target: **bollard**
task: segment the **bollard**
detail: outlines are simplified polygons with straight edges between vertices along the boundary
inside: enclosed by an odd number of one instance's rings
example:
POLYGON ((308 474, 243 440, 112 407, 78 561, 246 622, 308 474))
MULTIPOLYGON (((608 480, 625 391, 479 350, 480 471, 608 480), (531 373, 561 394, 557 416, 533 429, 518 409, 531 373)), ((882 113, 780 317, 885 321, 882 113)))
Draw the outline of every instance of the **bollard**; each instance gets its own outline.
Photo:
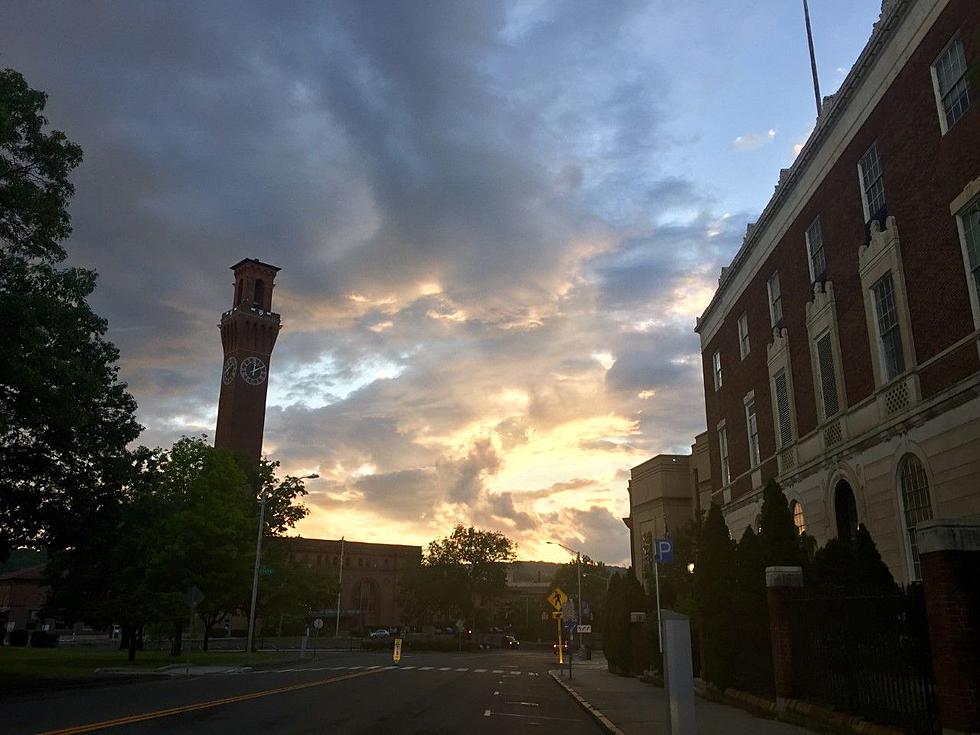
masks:
POLYGON ((664 609, 661 613, 662 628, 664 675, 667 710, 667 731, 669 735, 697 735, 695 712, 690 627, 690 622, 687 616, 664 609))

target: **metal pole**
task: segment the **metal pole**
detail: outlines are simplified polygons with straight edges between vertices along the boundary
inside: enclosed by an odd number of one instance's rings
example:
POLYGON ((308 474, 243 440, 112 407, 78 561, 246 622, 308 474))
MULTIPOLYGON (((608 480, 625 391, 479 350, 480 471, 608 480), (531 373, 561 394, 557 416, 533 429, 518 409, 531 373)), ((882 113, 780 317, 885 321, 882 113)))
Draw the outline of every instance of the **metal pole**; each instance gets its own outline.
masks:
POLYGON ((264 516, 266 497, 264 492, 260 499, 260 514, 257 537, 255 561, 253 575, 253 579, 247 641, 247 651, 250 656, 253 649, 255 616, 262 543, 264 528, 264 516))
MULTIPOLYGON (((577 551, 578 590, 578 614, 577 625, 583 625, 582 614, 582 597, 581 574, 581 553, 577 551)), ((576 629, 577 634, 578 648, 581 653, 582 647, 582 633, 578 632, 579 629, 576 629)))
POLYGON ((336 602, 336 615, 335 638, 339 637, 340 607, 341 606, 342 592, 343 567, 344 563, 344 538, 342 535, 341 543, 340 564, 340 568, 338 584, 338 590, 336 602))
POLYGON ((658 565, 655 555, 654 560, 655 581, 656 591, 657 619, 658 625, 658 641, 659 653, 663 655, 662 635, 663 631, 661 623, 661 610, 660 601, 659 582, 658 565))

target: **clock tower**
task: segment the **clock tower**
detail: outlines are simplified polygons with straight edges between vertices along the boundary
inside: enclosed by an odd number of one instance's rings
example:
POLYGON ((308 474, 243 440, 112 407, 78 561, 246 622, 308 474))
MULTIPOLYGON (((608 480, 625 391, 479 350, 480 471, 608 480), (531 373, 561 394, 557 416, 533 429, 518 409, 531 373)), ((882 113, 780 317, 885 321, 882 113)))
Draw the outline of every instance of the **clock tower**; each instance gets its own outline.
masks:
POLYGON ((270 357, 281 327, 279 314, 272 312, 272 295, 277 267, 252 259, 245 259, 231 267, 235 277, 234 299, 232 308, 222 314, 219 326, 224 355, 215 439, 215 448, 231 450, 256 461, 261 457, 270 357))

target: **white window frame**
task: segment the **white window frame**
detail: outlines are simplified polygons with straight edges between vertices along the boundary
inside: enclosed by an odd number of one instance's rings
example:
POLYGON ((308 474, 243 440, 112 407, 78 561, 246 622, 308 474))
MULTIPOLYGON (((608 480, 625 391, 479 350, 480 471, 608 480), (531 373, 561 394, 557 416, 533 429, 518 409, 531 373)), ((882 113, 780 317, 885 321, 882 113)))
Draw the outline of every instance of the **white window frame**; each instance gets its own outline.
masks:
POLYGON ((731 477, 729 451, 727 432, 727 428, 724 420, 717 425, 717 433, 719 444, 720 461, 721 471, 721 483, 723 488, 727 487, 731 482, 731 477))
POLYGON ((737 323, 738 331, 740 355, 743 361, 750 353, 751 348, 749 339, 747 314, 743 313, 739 318, 737 323))
POLYGON ((824 263, 823 273, 821 275, 823 281, 827 279, 826 253, 822 233, 822 227, 819 216, 810 224, 805 233, 805 238, 808 266, 811 284, 815 283, 818 279, 814 269, 813 254, 813 247, 811 237, 811 233, 815 227, 820 237, 820 248, 824 263))
POLYGON ((715 391, 719 390, 723 384, 723 378, 720 351, 716 350, 712 356, 712 368, 714 387, 715 391))
POLYGON ((887 200, 884 189, 884 177, 883 166, 880 155, 877 150, 877 140, 865 151, 859 160, 857 165, 859 182, 865 222, 868 223, 871 219, 881 209, 874 211, 870 211, 870 204, 867 198, 867 188, 865 182, 865 176, 863 164, 869 153, 874 151, 880 173, 877 180, 882 180, 882 203, 881 207, 887 207, 887 200))
POLYGON ((784 328, 773 333, 773 340, 767 347, 767 360, 773 424, 775 432, 777 448, 776 453, 778 470, 781 476, 797 466, 796 447, 797 436, 795 414, 794 377, 790 352, 788 348, 788 330, 784 328), (787 395, 787 406, 789 417, 790 440, 783 445, 778 405, 778 399, 775 379, 781 373, 785 374, 787 395))
POLYGON ((781 325, 783 321, 783 312, 781 296, 781 288, 778 271, 774 271, 767 281, 766 285, 771 326, 775 328, 781 325), (780 313, 777 321, 774 307, 773 288, 773 281, 776 285, 777 295, 780 313))
POLYGON ((980 208, 980 177, 972 181, 950 205, 950 210, 955 219, 960 241, 965 274, 973 316, 975 330, 980 328, 980 292, 971 271, 971 266, 967 244, 967 235, 963 218, 966 213, 976 207, 980 208))
POLYGON ((908 527, 908 511, 903 483, 903 470, 908 459, 913 458, 920 466, 925 482, 924 490, 928 504, 929 519, 922 519, 927 520, 936 518, 936 510, 933 495, 933 480, 928 463, 917 453, 913 451, 907 451, 900 453, 895 467, 895 486, 897 494, 898 508, 909 577, 909 581, 921 581, 921 563, 917 540, 915 550, 913 550, 912 537, 915 530, 908 527))
POLYGON ((882 383, 889 383, 907 372, 908 366, 905 360, 905 339, 899 314, 898 296, 896 282, 896 274, 889 270, 884 273, 871 285, 869 298, 872 307, 873 325, 878 354, 878 362, 880 369, 882 383), (884 336, 881 331, 881 319, 882 315, 879 310, 875 291, 878 286, 885 278, 889 278, 892 290, 891 295, 893 303, 893 313, 894 324, 891 329, 897 331, 901 361, 897 371, 894 375, 889 375, 884 336))
POLYGON ((796 528, 799 535, 806 533, 807 526, 806 513, 805 507, 801 501, 797 499, 795 499, 790 502, 790 510, 794 525, 796 528), (797 523, 797 516, 800 520, 800 523, 797 523), (797 508, 799 512, 797 515, 797 508))
POLYGON ((965 59, 965 51, 958 31, 944 47, 930 66, 930 71, 940 124, 941 134, 944 135, 959 121, 972 102, 969 97, 969 81, 968 77, 969 67, 965 59), (967 107, 957 120, 950 123, 947 117, 937 70, 937 65, 950 50, 957 46, 959 47, 960 55, 964 62, 964 69, 954 85, 957 85, 966 78, 967 107))
POLYGON ((755 404, 754 391, 746 395, 743 401, 746 422, 750 469, 756 469, 761 463, 761 453, 759 441, 758 426, 758 415, 755 404))

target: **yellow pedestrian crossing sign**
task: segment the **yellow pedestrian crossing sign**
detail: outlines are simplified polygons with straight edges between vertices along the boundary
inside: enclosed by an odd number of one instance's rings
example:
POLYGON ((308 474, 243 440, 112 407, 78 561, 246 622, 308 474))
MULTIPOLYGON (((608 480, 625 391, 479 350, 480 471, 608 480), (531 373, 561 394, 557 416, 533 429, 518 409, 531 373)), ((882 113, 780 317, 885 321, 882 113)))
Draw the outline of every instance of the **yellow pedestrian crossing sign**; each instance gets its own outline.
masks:
POLYGON ((547 601, 559 612, 569 599, 567 594, 560 588, 556 587, 551 591, 547 597, 547 601))

